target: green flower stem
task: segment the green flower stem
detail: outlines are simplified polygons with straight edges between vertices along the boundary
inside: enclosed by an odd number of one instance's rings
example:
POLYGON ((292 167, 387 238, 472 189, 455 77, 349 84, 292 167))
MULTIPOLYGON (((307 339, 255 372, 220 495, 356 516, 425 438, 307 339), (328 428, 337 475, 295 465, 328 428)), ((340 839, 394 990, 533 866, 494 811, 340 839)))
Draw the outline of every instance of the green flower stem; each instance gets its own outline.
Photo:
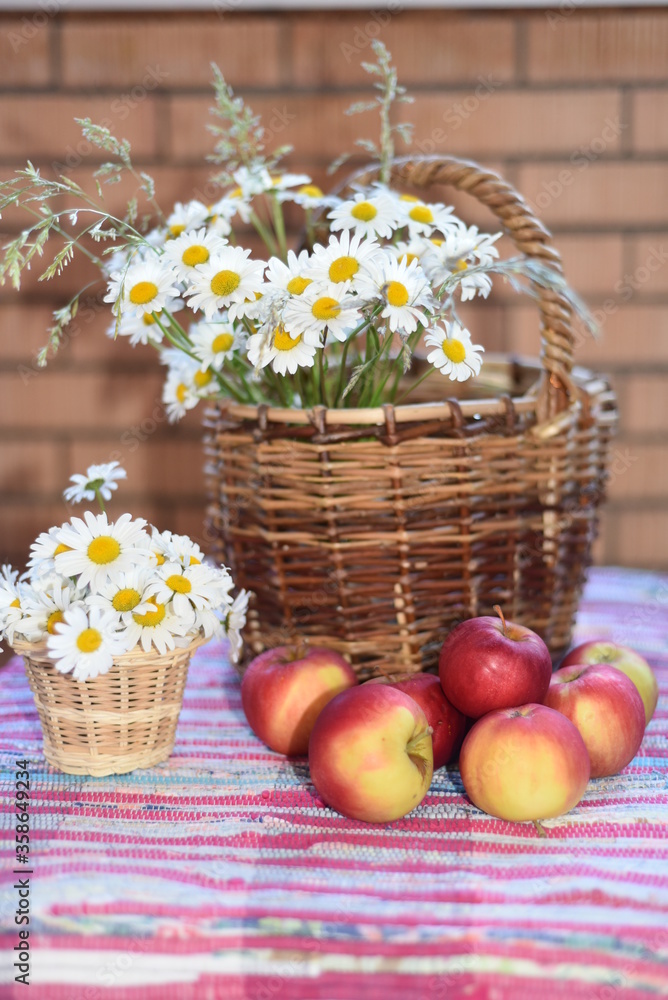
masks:
POLYGON ((319 398, 322 404, 327 407, 329 406, 328 399, 326 373, 325 367, 324 344, 323 349, 318 352, 318 361, 319 393, 319 398))
MULTIPOLYGON (((404 373, 403 364, 400 362, 402 355, 401 352, 397 359, 396 369, 393 384, 389 394, 389 401, 394 403, 398 387, 401 377, 404 373)), ((425 329, 419 324, 417 328, 409 337, 404 349, 408 348, 412 357, 415 349, 425 329)))
POLYGON ((351 342, 361 333, 370 326, 373 320, 383 308, 384 303, 380 302, 374 308, 369 316, 364 318, 351 332, 344 343, 340 364, 339 375, 333 406, 338 407, 344 388, 347 355, 351 342))
POLYGON ((106 510, 103 498, 100 491, 99 487, 94 487, 95 495, 100 507, 102 514, 106 513, 106 510))
POLYGON ((284 218, 281 204, 276 193, 270 193, 269 197, 271 201, 274 226, 277 238, 281 258, 285 263, 287 260, 287 243, 284 218))
POLYGON ((424 381, 433 373, 434 369, 431 367, 421 376, 406 390, 393 402, 398 404, 407 397, 424 381))
POLYGON ((275 256, 279 255, 278 247, 273 235, 268 228, 259 217, 253 209, 250 213, 250 221, 262 239, 270 253, 275 256))

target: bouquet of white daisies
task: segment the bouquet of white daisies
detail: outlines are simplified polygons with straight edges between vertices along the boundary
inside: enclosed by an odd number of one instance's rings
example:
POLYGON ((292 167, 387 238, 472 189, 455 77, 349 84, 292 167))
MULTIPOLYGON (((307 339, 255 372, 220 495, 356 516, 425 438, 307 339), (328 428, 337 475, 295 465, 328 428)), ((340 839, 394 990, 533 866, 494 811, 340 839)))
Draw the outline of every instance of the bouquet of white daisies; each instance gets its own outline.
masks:
POLYGON ((75 475, 63 496, 70 502, 99 499, 101 513, 87 512, 41 534, 32 545, 26 572, 22 575, 7 565, 0 571, 0 635, 11 645, 22 642, 45 644, 55 668, 81 682, 109 671, 116 656, 135 650, 165 652, 190 645, 195 638, 228 637, 233 659, 237 660, 241 647, 240 629, 244 626, 248 595, 244 590, 232 599, 233 581, 227 569, 207 563, 199 546, 188 537, 160 531, 126 512, 110 522, 103 506, 126 473, 116 462, 90 466, 85 475, 75 475))
MULTIPOLYGON (((351 188, 345 196, 325 195, 308 176, 278 169, 288 147, 266 153, 262 124, 213 67, 217 142, 211 159, 221 167, 212 179, 223 194, 211 204, 193 199, 164 214, 156 202, 153 179, 133 166, 128 143, 86 119, 79 120, 87 140, 115 157, 96 171, 100 199, 102 182, 114 183, 125 173, 135 177, 138 189, 122 219, 112 216, 69 177, 47 180, 31 165, 0 186, 0 206, 22 207, 33 215, 31 225, 5 247, 0 266, 0 284, 8 276, 18 288, 22 271, 43 250, 51 234, 64 242, 41 278, 52 278, 80 251, 99 267, 113 318, 108 334, 156 348, 167 369, 163 398, 169 418, 176 421, 205 397, 227 398, 243 403, 306 407, 317 405, 366 407, 402 400, 436 369, 450 380, 463 381, 480 373, 484 348, 474 343, 458 313, 458 302, 489 294, 494 272, 532 295, 537 284, 559 289, 587 321, 586 312, 554 268, 523 258, 499 259, 498 237, 467 225, 445 204, 428 202, 392 189, 389 183, 397 138, 410 142, 411 125, 392 121, 393 104, 408 100, 382 43, 373 43, 378 62, 363 66, 374 78, 377 98, 351 106, 351 114, 376 108, 380 114, 380 142, 358 141, 377 163, 377 182, 351 188), (301 245, 292 250, 287 246, 285 207, 302 211, 301 245), (260 236, 261 257, 242 244, 248 232, 260 236), (426 358, 426 371, 410 376, 414 354, 426 358), (138 197, 145 201, 150 213, 140 218, 138 197), (56 209, 58 199, 68 199, 70 208, 56 209), (81 206, 72 211, 73 197, 81 206)), ((49 342, 37 361, 44 364, 78 309, 80 295, 55 312, 49 342)))

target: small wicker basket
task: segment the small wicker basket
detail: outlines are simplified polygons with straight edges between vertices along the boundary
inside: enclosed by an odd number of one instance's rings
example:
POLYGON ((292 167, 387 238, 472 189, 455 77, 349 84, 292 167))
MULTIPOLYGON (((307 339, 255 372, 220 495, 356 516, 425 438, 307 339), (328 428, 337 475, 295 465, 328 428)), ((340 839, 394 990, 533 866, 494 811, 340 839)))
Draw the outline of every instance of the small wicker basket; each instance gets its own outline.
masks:
MULTIPOLYGON (((616 398, 606 380, 573 366, 574 335, 571 305, 559 292, 536 287, 542 348, 540 361, 487 355, 482 375, 471 388, 475 397, 444 398, 445 379, 438 373, 423 383, 423 401, 358 410, 295 410, 219 402, 207 411, 205 448, 208 458, 209 520, 215 555, 229 566, 238 585, 254 592, 244 636, 246 656, 296 639, 342 651, 361 677, 404 674, 435 667, 444 636, 460 619, 492 613, 494 603, 502 605, 507 618, 528 625, 544 637, 555 659, 568 648, 605 490, 609 445, 617 420, 616 398)), ((418 188, 444 184, 469 193, 493 211, 520 252, 560 270, 560 260, 547 232, 512 187, 497 174, 453 157, 396 161, 392 183, 418 188)))
POLYGON ((76 681, 71 675, 58 672, 48 655, 46 643, 14 642, 13 649, 22 656, 42 727, 44 753, 48 762, 63 773, 96 776, 125 773, 140 768, 147 768, 165 761, 172 752, 191 654, 206 640, 198 635, 187 647, 172 650, 163 655, 153 648, 148 654, 140 649, 118 656, 108 673, 86 681, 76 681))

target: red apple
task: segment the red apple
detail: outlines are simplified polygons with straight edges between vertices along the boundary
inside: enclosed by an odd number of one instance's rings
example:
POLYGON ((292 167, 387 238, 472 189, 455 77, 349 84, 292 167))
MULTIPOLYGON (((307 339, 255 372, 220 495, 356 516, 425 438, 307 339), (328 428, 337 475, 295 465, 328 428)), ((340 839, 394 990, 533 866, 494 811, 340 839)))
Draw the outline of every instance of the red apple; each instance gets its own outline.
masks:
POLYGON ((545 704, 570 719, 578 729, 585 743, 590 757, 592 778, 617 774, 634 758, 641 744, 645 728, 645 710, 641 697, 632 681, 615 667, 604 665, 574 665, 558 669, 553 675, 545 704))
POLYGON ((439 679, 433 674, 417 673, 407 678, 394 683, 393 686, 411 696, 421 707, 432 730, 433 760, 434 771, 456 759, 467 729, 468 720, 448 700, 443 692, 439 679))
POLYGON ((348 662, 337 652, 322 647, 300 648, 281 646, 263 652, 250 662, 241 680, 241 701, 246 718, 252 730, 270 749, 286 755, 303 755, 307 753, 310 734, 317 716, 328 702, 341 691, 357 684, 357 676, 348 662))
POLYGON ((476 719, 493 710, 532 703, 541 703, 548 691, 552 669, 550 653, 544 641, 537 634, 527 627, 505 620, 499 608, 494 606, 501 617, 483 616, 466 620, 455 627, 446 638, 440 653, 439 672, 442 687, 446 697, 465 716, 476 719))
POLYGON ((429 726, 424 712, 412 697, 390 685, 365 684, 342 692, 329 702, 315 721, 309 745, 309 763, 311 778, 318 793, 330 807, 348 817, 373 823, 387 823, 402 817, 420 803, 430 786, 433 770, 432 744, 429 726))
POLYGON ((558 816, 573 809, 584 795, 590 773, 590 762, 585 744, 576 727, 562 714, 540 704, 527 704, 520 707, 495 710, 476 721, 464 740, 459 757, 460 771, 465 790, 474 805, 491 815, 510 821, 540 820, 558 816))
POLYGON ((658 701, 659 691, 657 679, 650 665, 645 658, 632 649, 614 642, 602 639, 585 642, 572 649, 565 657, 559 666, 564 667, 576 664, 607 664, 615 667, 631 679, 639 692, 644 704, 646 726, 653 716, 658 701))

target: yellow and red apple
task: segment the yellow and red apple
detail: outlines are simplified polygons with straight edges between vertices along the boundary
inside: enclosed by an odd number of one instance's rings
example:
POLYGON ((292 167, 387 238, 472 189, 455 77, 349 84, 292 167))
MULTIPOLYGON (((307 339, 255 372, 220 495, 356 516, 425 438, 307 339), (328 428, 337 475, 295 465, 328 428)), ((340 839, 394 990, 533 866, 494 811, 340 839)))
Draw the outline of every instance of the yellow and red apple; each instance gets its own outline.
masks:
POLYGON ((465 791, 475 806, 493 816, 510 821, 541 820, 565 814, 576 806, 584 794, 590 775, 590 761, 585 744, 575 725, 559 712, 540 704, 527 704, 522 706, 491 711, 476 721, 465 738, 459 756, 459 767, 465 791))
POLYGON ((591 778, 617 774, 634 758, 641 744, 645 728, 645 707, 636 686, 626 675, 612 666, 575 664, 558 669, 553 675, 545 704, 568 718, 578 729, 586 745, 591 763, 591 778))
POLYGON ((317 717, 328 702, 342 691, 358 683, 356 674, 348 662, 337 652, 323 647, 297 648, 281 646, 263 652, 253 659, 245 670, 241 683, 241 701, 246 718, 253 732, 272 750, 287 755, 303 755, 307 753, 310 734, 317 717))
POLYGON ((551 656, 544 640, 528 627, 505 620, 500 610, 494 606, 500 617, 482 616, 466 620, 457 625, 445 639, 439 658, 439 676, 445 696, 465 716, 476 719, 491 711, 531 703, 542 703, 549 687, 552 668, 551 656))
POLYGON ((341 692, 327 704, 315 721, 309 745, 309 763, 311 779, 323 802, 347 817, 373 823, 387 823, 404 816, 419 804, 429 789, 433 772, 433 758, 430 728, 424 712, 412 697, 390 685, 364 684, 341 692))
POLYGON ((645 658, 631 648, 608 640, 590 640, 579 645, 570 651, 559 665, 563 667, 579 664, 608 664, 621 671, 633 681, 644 703, 646 726, 653 716, 658 701, 659 691, 657 679, 650 665, 645 658))

